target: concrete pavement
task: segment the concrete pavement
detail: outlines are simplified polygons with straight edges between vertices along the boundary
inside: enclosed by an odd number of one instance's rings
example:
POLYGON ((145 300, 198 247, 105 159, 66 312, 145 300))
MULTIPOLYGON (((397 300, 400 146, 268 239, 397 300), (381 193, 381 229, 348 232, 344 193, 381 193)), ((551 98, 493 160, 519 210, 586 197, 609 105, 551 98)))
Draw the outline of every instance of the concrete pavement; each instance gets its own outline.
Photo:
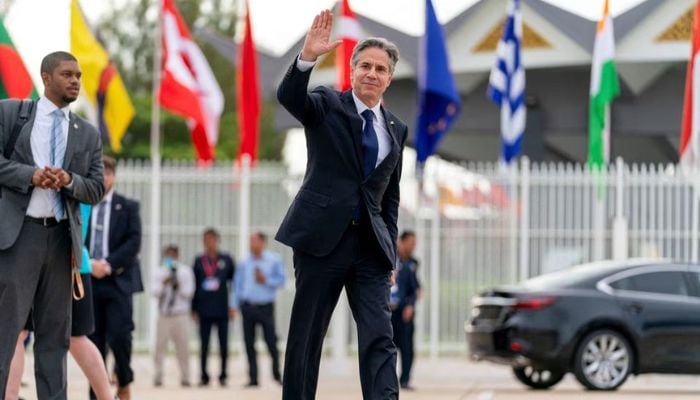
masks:
MULTIPOLYGON (((631 377, 620 391, 613 393, 595 393, 584 391, 571 375, 551 391, 528 391, 512 377, 509 368, 486 363, 473 363, 461 358, 449 358, 433 361, 426 358, 419 358, 415 365, 414 381, 415 391, 403 391, 400 399, 411 400, 503 400, 618 399, 651 400, 700 399, 700 376, 677 376, 643 375, 639 377, 631 377)), ((208 388, 180 388, 179 377, 172 355, 166 362, 166 375, 164 387, 154 388, 152 384, 153 370, 151 356, 137 355, 134 359, 135 381, 132 390, 134 400, 277 400, 281 399, 281 387, 270 378, 269 361, 265 356, 260 357, 261 387, 257 389, 244 389, 246 368, 242 356, 232 356, 230 363, 231 368, 229 385, 225 388, 219 387, 215 382, 208 388)), ((361 399, 356 359, 350 358, 339 362, 323 359, 317 400, 356 400, 361 399)), ((69 400, 87 399, 87 382, 76 364, 70 359, 69 366, 69 400)), ((33 387, 32 361, 28 359, 25 381, 29 384, 22 391, 22 396, 27 400, 36 399, 33 387)), ((191 361, 193 376, 192 381, 196 383, 198 374, 198 362, 194 355, 191 361)), ((215 377, 218 372, 217 359, 215 355, 210 361, 210 374, 215 377)))

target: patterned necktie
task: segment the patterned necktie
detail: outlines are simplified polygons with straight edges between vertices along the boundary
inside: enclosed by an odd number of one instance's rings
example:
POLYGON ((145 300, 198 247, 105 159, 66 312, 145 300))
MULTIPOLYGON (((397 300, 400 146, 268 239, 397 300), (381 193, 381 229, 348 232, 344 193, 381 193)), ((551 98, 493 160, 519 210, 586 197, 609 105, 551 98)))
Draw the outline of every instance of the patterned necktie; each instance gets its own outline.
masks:
MULTIPOLYGON (((66 148, 66 142, 62 130, 62 122, 65 117, 64 113, 59 109, 57 109, 52 112, 53 120, 51 131, 50 144, 49 164, 54 167, 62 167, 66 148)), ((64 216, 64 208, 62 198, 60 191, 53 192, 52 206, 56 220, 62 220, 64 216)))
POLYGON ((104 237, 104 230, 105 210, 107 205, 106 201, 101 201, 97 207, 97 213, 96 220, 94 224, 94 242, 92 246, 92 258, 98 260, 103 259, 104 257, 103 249, 104 237))
POLYGON ((378 154, 378 142, 377 135, 374 128, 373 123, 374 114, 372 110, 368 109, 362 112, 362 115, 365 121, 365 125, 363 129, 362 143, 364 167, 364 177, 367 178, 371 173, 374 170, 378 154))

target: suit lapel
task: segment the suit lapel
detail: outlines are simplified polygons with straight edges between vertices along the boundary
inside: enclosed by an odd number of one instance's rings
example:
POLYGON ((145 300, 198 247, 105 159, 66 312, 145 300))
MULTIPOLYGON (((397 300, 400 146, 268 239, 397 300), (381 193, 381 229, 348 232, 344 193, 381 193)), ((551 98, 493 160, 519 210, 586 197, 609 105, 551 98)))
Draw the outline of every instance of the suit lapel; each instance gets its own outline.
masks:
POLYGON ((382 169, 387 163, 393 163, 400 150, 396 132, 396 128, 393 115, 384 109, 384 107, 381 107, 382 112, 387 130, 391 139, 391 147, 387 155, 377 167, 373 170, 371 175, 377 171, 382 169))
POLYGON ((67 169, 69 165, 75 150, 77 136, 77 132, 79 128, 79 124, 74 116, 72 112, 70 114, 68 132, 66 147, 62 168, 67 169))
POLYGON ((357 164, 356 165, 361 177, 363 174, 362 139, 362 126, 363 122, 357 111, 352 94, 351 90, 347 90, 340 95, 345 109, 346 115, 350 123, 352 140, 356 155, 357 164))
POLYGON ((384 119, 386 125, 392 141, 392 150, 399 147, 399 144, 396 131, 396 128, 393 115, 390 113, 382 106, 381 108, 384 119))
POLYGON ((119 227, 118 219, 121 215, 121 210, 123 209, 123 205, 121 197, 115 193, 114 193, 112 198, 108 231, 108 248, 112 248, 111 243, 115 235, 115 230, 118 225, 119 227))
POLYGON ((34 121, 35 123, 37 105, 35 104, 30 118, 23 127, 15 144, 14 154, 17 154, 17 159, 25 162, 31 165, 36 165, 31 147, 31 133, 33 129, 34 121))

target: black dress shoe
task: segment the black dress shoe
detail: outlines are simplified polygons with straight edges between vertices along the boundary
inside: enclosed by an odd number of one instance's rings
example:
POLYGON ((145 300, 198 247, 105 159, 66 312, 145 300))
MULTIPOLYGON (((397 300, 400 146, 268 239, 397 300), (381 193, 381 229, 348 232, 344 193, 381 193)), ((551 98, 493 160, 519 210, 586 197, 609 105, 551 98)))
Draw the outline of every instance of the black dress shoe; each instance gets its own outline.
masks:
POLYGON ((205 387, 209 385, 209 381, 207 380, 201 380, 198 385, 200 387, 205 387))
POLYGON ((220 386, 225 387, 227 386, 227 379, 225 378, 219 378, 219 382, 220 386))
POLYGON ((256 382, 250 382, 245 385, 244 384, 244 388, 255 388, 259 387, 259 384, 256 382))
POLYGON ((409 391, 413 391, 416 389, 408 383, 401 383, 400 385, 401 389, 409 391))

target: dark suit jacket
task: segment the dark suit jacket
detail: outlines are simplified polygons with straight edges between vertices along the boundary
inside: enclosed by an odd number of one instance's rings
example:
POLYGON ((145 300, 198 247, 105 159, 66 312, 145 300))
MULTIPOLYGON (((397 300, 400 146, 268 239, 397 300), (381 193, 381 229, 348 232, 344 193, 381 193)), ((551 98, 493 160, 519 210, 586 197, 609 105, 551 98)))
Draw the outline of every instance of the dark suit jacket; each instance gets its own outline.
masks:
MULTIPOLYGON (((19 105, 19 100, 1 100, 0 105, 0 220, 2 224, 0 231, 0 250, 8 249, 14 244, 22 227, 33 189, 31 182, 36 167, 32 153, 30 139, 37 108, 36 103, 29 119, 22 129, 15 145, 14 151, 9 160, 3 157, 3 149, 9 138, 17 117, 19 105)), ((73 178, 73 185, 71 189, 64 188, 61 191, 70 225, 73 253, 79 266, 81 262, 82 250, 82 220, 78 203, 97 204, 104 195, 102 149, 100 136, 96 129, 86 121, 71 112, 69 120, 69 129, 63 168, 71 173, 73 178)))
POLYGON ((368 177, 364 179, 361 144, 363 119, 357 112, 351 91, 339 92, 326 87, 319 87, 308 93, 307 88, 311 70, 303 72, 298 70, 295 60, 287 72, 277 91, 278 101, 296 118, 303 124, 307 141, 308 159, 306 173, 301 187, 290 207, 276 235, 277 240, 293 248, 315 256, 325 256, 333 250, 349 225, 356 207, 361 204, 366 208, 375 238, 386 256, 388 268, 396 267, 396 248, 399 193, 403 147, 407 136, 407 126, 382 106, 382 110, 391 139, 391 149, 386 157, 368 177))
POLYGON ((202 254, 198 255, 194 260, 193 267, 195 278, 195 291, 192 302, 192 311, 198 313, 200 318, 225 318, 228 316, 229 302, 229 287, 233 278, 235 270, 234 262, 231 256, 225 253, 218 253, 217 268, 214 277, 219 280, 219 286, 217 291, 208 291, 204 290, 203 285, 206 275, 202 263, 202 254))
MULTIPOLYGON (((103 279, 113 279, 117 287, 125 294, 129 295, 143 291, 143 286, 138 255, 141 247, 141 223, 138 202, 127 198, 115 192, 112 197, 110 221, 108 236, 108 244, 109 254, 106 260, 112 267, 112 275, 103 279)), ((90 234, 88 234, 87 245, 90 249, 90 234)))
POLYGON ((414 258, 400 261, 400 266, 397 274, 396 283, 398 290, 398 300, 399 298, 398 310, 402 310, 407 306, 414 306, 417 296, 417 291, 420 287, 420 286, 417 276, 418 261, 414 258))

